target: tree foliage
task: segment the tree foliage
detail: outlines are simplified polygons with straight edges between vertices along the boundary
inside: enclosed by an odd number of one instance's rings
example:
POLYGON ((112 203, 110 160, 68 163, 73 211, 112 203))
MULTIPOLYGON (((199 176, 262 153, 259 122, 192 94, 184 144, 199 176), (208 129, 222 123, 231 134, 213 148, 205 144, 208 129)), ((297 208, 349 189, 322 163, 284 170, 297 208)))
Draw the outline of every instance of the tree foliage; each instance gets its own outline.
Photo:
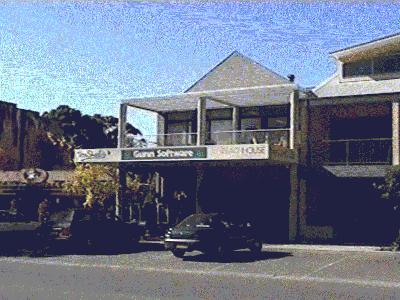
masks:
POLYGON ((393 250, 400 250, 400 166, 396 165, 388 169, 386 173, 384 183, 376 187, 381 191, 382 198, 390 202, 391 205, 396 212, 396 219, 398 231, 398 234, 393 243, 393 250))
POLYGON ((87 208, 92 208, 96 206, 102 207, 107 199, 113 195, 118 188, 118 183, 115 170, 113 167, 104 165, 87 164, 85 165, 76 165, 72 179, 64 184, 64 188, 68 193, 85 195, 85 201, 82 205, 87 208))
MULTIPOLYGON (((105 202, 109 199, 113 198, 118 188, 118 176, 117 169, 114 165, 88 164, 78 164, 75 168, 72 179, 64 183, 64 190, 72 194, 85 196, 85 201, 82 205, 86 208, 104 207, 105 202)), ((134 192, 138 191, 141 183, 139 177, 133 174, 130 174, 127 179, 127 188, 134 192)))
MULTIPOLYGON (((118 118, 111 116, 104 116, 97 114, 93 116, 86 115, 82 115, 80 111, 72 108, 66 105, 62 105, 55 109, 44 113, 42 117, 50 134, 54 141, 62 146, 72 148, 83 148, 116 147, 118 138, 118 118)), ((140 131, 128 123, 126 127, 126 134, 141 135, 140 131)))
POLYGON ((385 177, 384 183, 378 186, 378 188, 381 192, 382 198, 388 200, 391 204, 395 210, 400 210, 400 166, 393 166, 387 170, 385 177))
MULTIPOLYGON (((52 144, 57 146, 68 153, 69 163, 72 164, 72 158, 74 149, 83 148, 87 149, 100 148, 113 148, 117 147, 118 137, 118 118, 111 116, 104 116, 97 114, 92 116, 88 115, 84 115, 78 110, 72 108, 66 105, 62 105, 57 108, 44 113, 42 116, 43 123, 48 137, 52 144)), ((136 141, 144 141, 141 137, 141 133, 139 130, 128 123, 126 126, 126 134, 131 137, 136 141)))
POLYGON ((8 151, 7 151, 1 147, 0 148, 0 170, 11 170, 15 167, 17 163, 15 159, 9 155, 8 151))

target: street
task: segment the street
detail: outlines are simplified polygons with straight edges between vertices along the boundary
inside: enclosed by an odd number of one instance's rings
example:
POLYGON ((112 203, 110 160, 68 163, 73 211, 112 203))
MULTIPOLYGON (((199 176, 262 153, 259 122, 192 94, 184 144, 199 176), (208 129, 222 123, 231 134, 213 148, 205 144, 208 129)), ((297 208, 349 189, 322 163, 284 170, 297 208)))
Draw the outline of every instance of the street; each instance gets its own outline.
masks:
POLYGON ((237 251, 224 262, 218 262, 197 252, 188 253, 183 260, 173 257, 170 253, 155 247, 144 246, 135 253, 107 255, 101 254, 72 255, 60 253, 43 257, 15 256, 0 256, 0 299, 162 299, 178 298, 183 299, 359 299, 400 299, 400 254, 392 252, 325 251, 293 250, 264 248, 262 255, 255 260, 248 251, 237 251))

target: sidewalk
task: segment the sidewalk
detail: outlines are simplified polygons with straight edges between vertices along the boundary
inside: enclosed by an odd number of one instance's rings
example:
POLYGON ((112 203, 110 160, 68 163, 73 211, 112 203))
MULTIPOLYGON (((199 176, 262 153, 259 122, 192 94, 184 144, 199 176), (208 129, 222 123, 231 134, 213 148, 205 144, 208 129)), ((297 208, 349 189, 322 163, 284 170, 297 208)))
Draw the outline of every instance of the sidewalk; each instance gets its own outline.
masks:
MULTIPOLYGON (((297 251, 329 251, 350 252, 382 252, 381 246, 371 246, 337 245, 321 245, 299 244, 263 244, 263 249, 268 251, 274 250, 297 251)), ((384 251, 387 252, 389 251, 384 251)))

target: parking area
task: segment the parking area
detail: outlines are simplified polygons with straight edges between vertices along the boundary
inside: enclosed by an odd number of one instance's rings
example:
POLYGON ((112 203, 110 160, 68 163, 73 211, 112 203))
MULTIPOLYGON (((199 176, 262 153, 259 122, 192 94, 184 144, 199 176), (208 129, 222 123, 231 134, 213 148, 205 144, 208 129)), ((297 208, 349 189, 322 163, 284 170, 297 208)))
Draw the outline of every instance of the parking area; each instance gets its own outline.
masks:
POLYGON ((400 254, 393 252, 365 251, 340 251, 300 249, 278 249, 264 248, 262 254, 256 258, 248 251, 235 251, 226 261, 221 262, 197 252, 187 253, 183 259, 176 258, 170 253, 153 246, 140 248, 134 253, 108 255, 102 254, 69 255, 61 254, 44 257, 0 257, 0 296, 6 295, 11 300, 10 293, 15 293, 19 296, 44 299, 48 296, 52 299, 61 299, 67 296, 71 299, 106 299, 112 295, 114 299, 151 298, 226 298, 272 298, 276 295, 280 298, 310 298, 321 299, 326 297, 328 291, 337 298, 347 298, 346 295, 370 298, 386 296, 395 299, 400 297, 400 254))

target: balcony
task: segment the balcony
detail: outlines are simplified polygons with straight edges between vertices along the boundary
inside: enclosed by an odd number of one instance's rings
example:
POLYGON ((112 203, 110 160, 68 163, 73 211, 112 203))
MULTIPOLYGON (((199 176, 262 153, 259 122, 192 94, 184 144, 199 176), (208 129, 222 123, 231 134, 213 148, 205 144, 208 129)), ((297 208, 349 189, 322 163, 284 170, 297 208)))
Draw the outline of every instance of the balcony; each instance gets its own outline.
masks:
POLYGON ((379 164, 391 164, 392 160, 392 139, 388 138, 372 138, 370 139, 351 139, 329 140, 325 141, 327 145, 328 153, 325 157, 325 164, 336 165, 356 165, 379 164))
MULTIPOLYGON (((231 131, 224 131, 208 132, 207 134, 206 145, 224 145, 247 144, 263 144, 278 145, 287 148, 289 147, 290 128, 282 128, 280 129, 245 130, 231 131)), ((132 147, 151 148, 167 146, 195 146, 197 141, 197 133, 170 133, 168 134, 160 134, 143 136, 144 141, 137 143, 127 143, 132 145, 132 147)))

